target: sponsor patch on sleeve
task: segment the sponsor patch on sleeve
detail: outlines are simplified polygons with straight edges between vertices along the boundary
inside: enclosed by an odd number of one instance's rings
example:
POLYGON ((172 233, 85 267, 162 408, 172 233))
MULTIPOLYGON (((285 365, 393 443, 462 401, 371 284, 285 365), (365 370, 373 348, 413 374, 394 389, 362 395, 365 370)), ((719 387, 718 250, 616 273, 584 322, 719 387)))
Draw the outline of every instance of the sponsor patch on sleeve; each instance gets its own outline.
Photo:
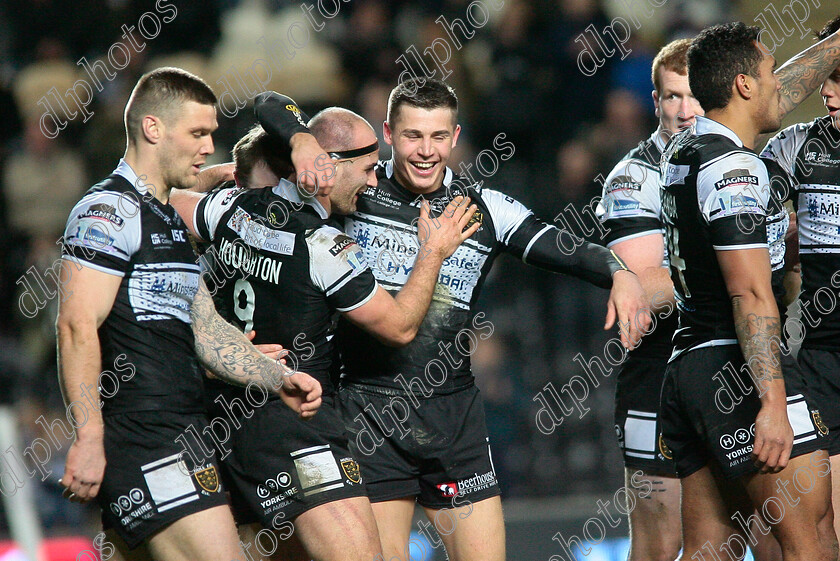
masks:
POLYGON ((750 170, 744 169, 736 169, 725 173, 722 179, 714 184, 715 189, 719 190, 730 187, 745 186, 758 186, 759 182, 758 177, 750 173, 750 170))

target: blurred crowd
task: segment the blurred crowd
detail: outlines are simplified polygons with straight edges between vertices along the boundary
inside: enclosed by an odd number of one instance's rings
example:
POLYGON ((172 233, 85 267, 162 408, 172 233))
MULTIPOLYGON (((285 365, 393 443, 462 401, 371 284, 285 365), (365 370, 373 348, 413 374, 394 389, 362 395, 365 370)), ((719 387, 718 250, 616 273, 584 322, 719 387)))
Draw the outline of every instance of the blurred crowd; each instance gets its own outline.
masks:
MULTIPOLYGON (((142 72, 161 65, 179 65, 204 77, 218 93, 234 68, 242 73, 258 59, 268 60, 265 45, 288 40, 286 32, 295 20, 304 21, 300 3, 263 0, 158 0, 178 11, 141 50, 129 50, 130 60, 107 81, 102 73, 87 123, 79 114, 52 140, 38 126, 45 109, 39 102, 53 86, 60 95, 80 79, 91 79, 76 62, 105 60, 115 41, 126 43, 121 25, 134 26, 154 3, 143 0, 9 0, 0 5, 0 237, 0 384, 0 400, 15 406, 25 443, 41 435, 34 419, 65 416, 56 378, 54 329, 55 297, 31 319, 18 309, 26 275, 42 274, 58 257, 58 244, 68 212, 85 190, 112 171, 124 149, 122 112, 131 89, 142 72)), ((625 9, 624 3, 593 0, 485 0, 491 20, 452 52, 448 81, 460 96, 462 134, 451 163, 470 162, 502 132, 516 151, 485 184, 506 192, 550 222, 569 205, 579 209, 601 193, 597 178, 656 127, 651 98, 650 65, 658 47, 673 38, 691 35, 707 24, 731 18, 729 3, 716 0, 671 0, 632 32, 624 61, 618 51, 590 78, 578 70, 579 38, 590 23, 600 31, 625 9)), ((622 484, 623 469, 613 433, 613 378, 590 391, 587 416, 571 415, 549 436, 536 430, 534 395, 550 382, 558 389, 572 376, 583 373, 573 357, 603 357, 606 292, 572 278, 550 275, 502 257, 487 282, 479 305, 496 329, 473 353, 474 372, 485 399, 495 465, 506 498, 539 497, 614 490, 622 484)), ((419 53, 447 31, 435 19, 464 20, 470 0, 365 0, 349 2, 322 0, 322 6, 339 14, 329 20, 312 11, 326 25, 272 73, 270 88, 290 94, 309 115, 326 105, 340 105, 360 112, 381 132, 389 92, 404 68, 394 62, 413 44, 419 53)), ((56 490, 64 458, 54 454, 54 479, 34 484, 44 525, 55 530, 76 526, 90 513, 64 503, 56 490)), ((220 114, 214 162, 227 161, 232 145, 254 121, 249 106, 228 119, 220 114)), ((383 141, 382 158, 390 154, 383 141)))

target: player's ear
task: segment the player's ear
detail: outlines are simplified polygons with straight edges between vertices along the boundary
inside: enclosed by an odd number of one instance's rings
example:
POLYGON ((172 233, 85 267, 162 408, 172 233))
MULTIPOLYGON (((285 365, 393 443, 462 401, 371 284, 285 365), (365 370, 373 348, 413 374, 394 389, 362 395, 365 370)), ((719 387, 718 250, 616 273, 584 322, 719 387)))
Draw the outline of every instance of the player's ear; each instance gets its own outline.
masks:
POLYGON ((153 115, 145 115, 141 121, 141 128, 144 138, 151 144, 157 144, 160 140, 165 132, 165 128, 161 120, 153 115))
POLYGON ((653 90, 651 93, 652 96, 655 109, 655 114, 657 118, 660 117, 660 113, 659 100, 658 94, 656 90, 653 90))
POLYGON ((452 145, 453 149, 457 144, 457 140, 458 140, 461 129, 460 125, 456 125, 455 128, 453 135, 453 140, 452 145))
POLYGON ((745 99, 751 99, 753 92, 753 80, 750 76, 743 74, 738 74, 735 79, 734 89, 734 93, 736 93, 745 99))
POLYGON ((385 141, 388 145, 393 145, 392 136, 392 131, 388 121, 383 121, 383 137, 385 141))

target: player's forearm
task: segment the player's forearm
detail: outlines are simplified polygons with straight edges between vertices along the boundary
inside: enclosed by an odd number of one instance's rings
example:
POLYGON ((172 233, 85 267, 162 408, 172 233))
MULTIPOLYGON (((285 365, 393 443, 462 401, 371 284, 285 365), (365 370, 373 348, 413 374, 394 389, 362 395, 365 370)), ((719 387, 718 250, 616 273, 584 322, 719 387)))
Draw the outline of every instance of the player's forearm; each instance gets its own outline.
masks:
POLYGON ((434 292, 443 260, 442 256, 434 252, 422 253, 424 248, 420 249, 422 255, 418 255, 411 273, 406 283, 395 298, 396 304, 400 311, 399 318, 393 328, 397 331, 395 341, 400 344, 408 344, 416 335, 430 305, 434 292))
POLYGON ((780 339, 781 329, 778 311, 772 293, 761 295, 748 291, 732 298, 733 315, 735 328, 740 347, 750 371, 753 383, 757 389, 763 405, 773 404, 782 405, 786 403, 786 396, 780 360, 780 339))
POLYGON ((269 135, 282 140, 294 148, 294 142, 304 138, 297 133, 309 134, 309 129, 305 126, 300 110, 291 98, 273 91, 267 91, 256 96, 254 102, 255 115, 259 122, 269 135))
POLYGON ((612 275, 619 270, 629 270, 623 262, 613 252, 606 248, 586 241, 572 250, 565 250, 573 240, 565 236, 572 236, 566 231, 561 231, 553 228, 542 235, 533 243, 524 259, 526 263, 549 271, 566 274, 579 278, 602 288, 612 288, 612 275))
POLYGON ((652 311, 659 311, 663 309, 672 309, 675 304, 675 299, 672 280, 671 280, 669 270, 664 267, 659 266, 655 267, 650 267, 638 272, 639 280, 651 304, 652 311))
POLYGON ((252 383, 275 392, 282 387, 285 374, 291 373, 285 366, 261 353, 232 325, 223 320, 216 311, 211 298, 202 284, 191 308, 191 316, 196 352, 199 362, 218 378, 233 385, 246 386, 252 383))
POLYGON ((66 318, 60 315, 56 324, 56 332, 58 352, 58 372, 59 382, 65 406, 77 402, 86 403, 87 421, 75 429, 78 440, 100 439, 104 436, 98 385, 99 375, 101 371, 101 351, 95 322, 89 323, 76 318, 66 318))
POLYGON ((840 32, 837 32, 794 56, 774 72, 781 82, 780 116, 783 118, 819 87, 833 70, 840 66, 840 32))

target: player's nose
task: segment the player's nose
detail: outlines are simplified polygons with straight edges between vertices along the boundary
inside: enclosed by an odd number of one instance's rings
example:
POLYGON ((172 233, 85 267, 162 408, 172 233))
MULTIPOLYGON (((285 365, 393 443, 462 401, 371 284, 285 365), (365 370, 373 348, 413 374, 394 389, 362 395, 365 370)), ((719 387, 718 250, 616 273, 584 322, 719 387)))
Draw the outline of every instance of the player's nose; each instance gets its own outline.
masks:
POLYGON ((432 155, 432 145, 431 138, 425 137, 420 144, 419 153, 424 156, 428 156, 432 155))

